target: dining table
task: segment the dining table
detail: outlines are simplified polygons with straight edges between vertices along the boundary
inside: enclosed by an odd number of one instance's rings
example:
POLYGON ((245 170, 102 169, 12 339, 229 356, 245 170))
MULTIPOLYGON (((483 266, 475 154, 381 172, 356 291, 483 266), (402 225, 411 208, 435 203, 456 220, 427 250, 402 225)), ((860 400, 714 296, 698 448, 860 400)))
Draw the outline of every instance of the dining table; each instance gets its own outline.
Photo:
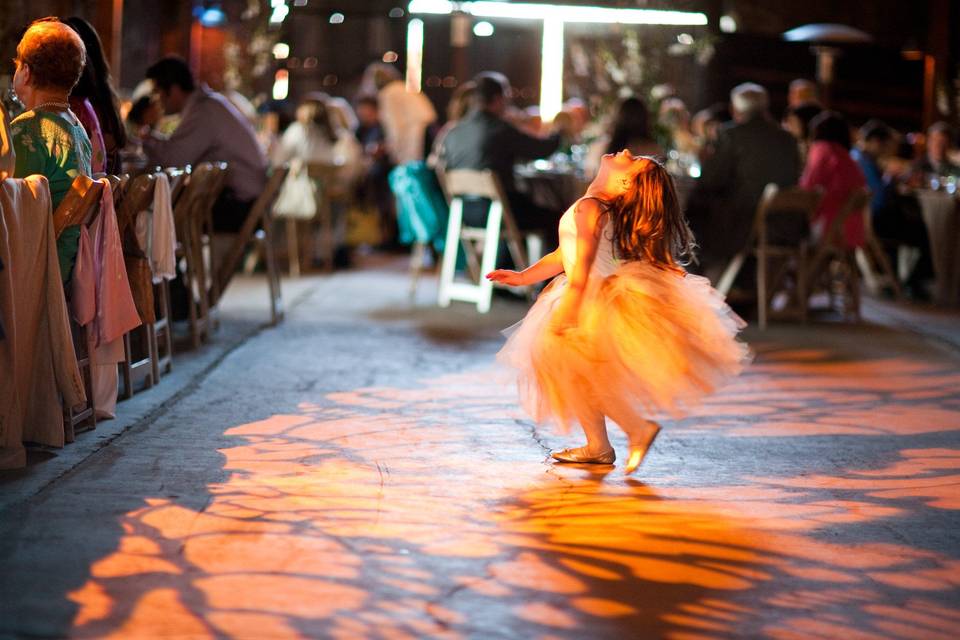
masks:
POLYGON ((958 193, 949 193, 943 190, 921 189, 916 194, 921 206, 923 220, 927 228, 935 280, 934 300, 940 305, 953 307, 960 306, 960 198, 958 193))
POLYGON ((589 182, 584 176, 582 169, 574 163, 549 160, 536 160, 532 162, 518 165, 514 169, 514 178, 518 190, 526 195, 538 206, 552 211, 563 212, 584 193, 589 182))

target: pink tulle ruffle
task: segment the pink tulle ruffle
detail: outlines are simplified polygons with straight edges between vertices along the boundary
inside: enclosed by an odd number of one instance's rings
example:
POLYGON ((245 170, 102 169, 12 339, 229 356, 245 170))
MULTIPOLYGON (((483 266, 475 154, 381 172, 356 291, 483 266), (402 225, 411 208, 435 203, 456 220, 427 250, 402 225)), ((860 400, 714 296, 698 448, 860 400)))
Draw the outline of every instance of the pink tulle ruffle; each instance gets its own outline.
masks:
POLYGON ((705 278, 671 272, 640 262, 629 262, 607 277, 592 275, 585 293, 577 327, 559 336, 548 328, 551 316, 566 289, 566 276, 559 276, 543 291, 522 322, 504 332, 509 338, 497 356, 498 361, 516 370, 521 403, 526 412, 539 423, 551 422, 566 430, 580 416, 590 416, 599 411, 616 422, 666 414, 679 416, 740 372, 750 355, 747 346, 735 338, 745 323, 730 309, 705 278))

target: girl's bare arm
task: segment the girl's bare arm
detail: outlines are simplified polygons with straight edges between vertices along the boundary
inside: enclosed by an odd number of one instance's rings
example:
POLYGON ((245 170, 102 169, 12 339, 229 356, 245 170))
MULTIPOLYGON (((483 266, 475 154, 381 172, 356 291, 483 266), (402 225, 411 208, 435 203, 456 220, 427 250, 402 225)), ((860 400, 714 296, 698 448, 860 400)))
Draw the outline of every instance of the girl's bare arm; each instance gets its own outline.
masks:
POLYGON ((559 249, 546 255, 537 262, 521 272, 509 270, 496 270, 489 273, 486 277, 493 281, 511 286, 523 286, 533 284, 553 277, 563 272, 562 260, 559 249))

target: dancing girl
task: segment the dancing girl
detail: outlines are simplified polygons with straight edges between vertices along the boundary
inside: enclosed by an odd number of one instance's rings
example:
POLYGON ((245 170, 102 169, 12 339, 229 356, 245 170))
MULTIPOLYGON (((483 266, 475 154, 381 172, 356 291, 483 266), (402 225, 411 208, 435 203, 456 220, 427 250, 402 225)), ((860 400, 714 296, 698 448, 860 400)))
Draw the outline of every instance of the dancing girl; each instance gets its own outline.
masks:
POLYGON ((496 270, 486 275, 491 281, 511 286, 527 286, 553 277, 521 323, 506 332, 509 336, 497 359, 516 370, 523 409, 537 422, 555 422, 564 430, 576 421, 585 433, 587 445, 552 453, 558 462, 612 464, 617 457, 607 435, 606 418, 617 424, 628 436, 630 451, 625 473, 632 473, 640 465, 661 428, 654 420, 665 414, 677 416, 739 372, 747 358, 748 348, 735 337, 744 324, 703 277, 687 274, 683 267, 692 256, 694 240, 681 211, 673 182, 663 165, 649 157, 635 157, 628 150, 603 156, 598 173, 582 197, 565 212, 559 223, 560 247, 523 271, 496 270))

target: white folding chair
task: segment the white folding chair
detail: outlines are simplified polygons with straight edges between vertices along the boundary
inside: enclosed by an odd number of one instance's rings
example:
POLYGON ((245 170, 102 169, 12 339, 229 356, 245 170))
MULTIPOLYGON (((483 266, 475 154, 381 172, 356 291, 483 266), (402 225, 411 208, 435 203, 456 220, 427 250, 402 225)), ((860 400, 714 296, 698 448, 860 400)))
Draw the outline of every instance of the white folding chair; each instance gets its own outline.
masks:
POLYGON ((490 170, 483 171, 459 169, 446 171, 444 175, 444 189, 450 200, 450 212, 446 240, 441 269, 438 302, 440 306, 446 307, 454 300, 476 303, 478 312, 487 313, 490 308, 493 284, 484 276, 495 268, 501 240, 505 240, 516 268, 520 271, 528 266, 528 254, 523 245, 523 238, 517 226, 502 187, 496 175, 490 170), (487 198, 490 202, 485 228, 463 225, 463 198, 487 198), (463 247, 471 282, 456 281, 456 268, 459 250, 463 247))

